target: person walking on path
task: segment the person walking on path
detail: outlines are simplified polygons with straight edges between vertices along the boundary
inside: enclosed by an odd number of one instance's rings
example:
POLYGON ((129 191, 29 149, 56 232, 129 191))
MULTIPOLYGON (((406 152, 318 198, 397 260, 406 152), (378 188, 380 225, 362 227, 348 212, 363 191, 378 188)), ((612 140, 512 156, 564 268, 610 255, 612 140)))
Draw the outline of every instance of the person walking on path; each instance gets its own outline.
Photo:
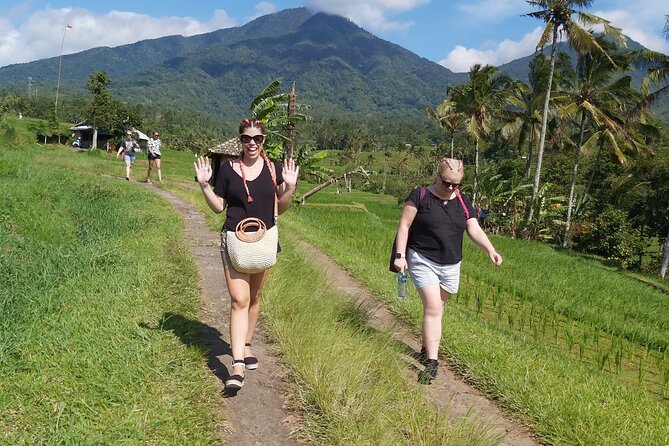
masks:
POLYGON ((439 164, 435 180, 431 185, 414 189, 406 198, 400 219, 396 237, 394 268, 398 271, 408 270, 421 298, 423 306, 421 361, 426 368, 419 374, 419 381, 428 384, 436 378, 438 366, 438 353, 441 335, 444 306, 451 294, 457 293, 459 286, 463 236, 465 230, 473 242, 486 252, 493 263, 498 266, 502 263, 502 256, 497 252, 479 224, 471 200, 460 193, 459 189, 463 176, 463 162, 445 157, 439 164))
POLYGON ((140 150, 140 146, 133 138, 131 129, 126 132, 126 138, 119 146, 117 154, 118 159, 123 153, 123 157, 126 167, 126 180, 130 181, 130 174, 131 170, 136 158, 136 152, 140 150))
POLYGON ((148 143, 148 167, 146 183, 152 183, 151 176, 152 167, 155 166, 157 171, 158 181, 162 184, 161 163, 161 142, 158 132, 154 132, 148 143))
POLYGON ((199 183, 206 202, 215 213, 220 213, 227 209, 226 216, 221 235, 221 255, 224 267, 226 281, 231 298, 230 341, 233 359, 231 376, 225 382, 226 388, 237 390, 243 386, 245 373, 245 369, 253 370, 258 368, 258 360, 253 356, 251 345, 258 318, 261 292, 267 275, 267 271, 252 274, 239 272, 233 268, 227 251, 227 231, 234 231, 238 223, 246 217, 255 217, 261 219, 269 229, 275 225, 275 199, 278 200, 278 214, 285 212, 291 203, 291 198, 296 186, 299 170, 293 159, 285 159, 283 165, 269 160, 263 149, 265 138, 265 129, 263 121, 244 119, 239 127, 239 137, 243 147, 241 157, 236 160, 222 163, 216 177, 214 188, 210 187, 209 182, 213 173, 208 158, 200 157, 194 164, 197 182, 199 183))

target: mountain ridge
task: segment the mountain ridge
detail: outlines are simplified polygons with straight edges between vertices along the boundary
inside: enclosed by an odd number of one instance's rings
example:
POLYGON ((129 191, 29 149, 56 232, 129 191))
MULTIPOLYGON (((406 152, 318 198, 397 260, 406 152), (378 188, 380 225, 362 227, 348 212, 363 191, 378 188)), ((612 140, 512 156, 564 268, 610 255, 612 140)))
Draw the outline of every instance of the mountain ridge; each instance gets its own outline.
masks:
MULTIPOLYGON (((322 13, 314 13, 305 8, 294 8, 263 16, 239 27, 222 29, 190 37, 167 36, 112 48, 98 47, 63 57, 61 84, 61 93, 86 94, 85 83, 92 72, 106 70, 113 81, 110 90, 121 98, 152 107, 179 107, 225 118, 238 116, 246 111, 246 105, 272 80, 280 78, 297 84, 301 102, 312 106, 313 115, 326 115, 346 113, 365 115, 404 115, 424 118, 423 109, 443 101, 447 87, 466 82, 467 73, 455 73, 396 44, 383 40, 343 17, 322 13)), ((0 67, 0 89, 20 91, 31 74, 35 86, 55 91, 57 57, 0 67)), ((499 66, 500 71, 525 81, 532 54, 499 66)))

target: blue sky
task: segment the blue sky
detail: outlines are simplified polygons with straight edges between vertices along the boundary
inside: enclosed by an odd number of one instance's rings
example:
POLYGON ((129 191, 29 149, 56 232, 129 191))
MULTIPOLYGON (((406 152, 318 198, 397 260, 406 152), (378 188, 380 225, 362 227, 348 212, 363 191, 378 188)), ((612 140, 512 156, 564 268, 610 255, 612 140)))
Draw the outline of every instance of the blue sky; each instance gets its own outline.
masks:
MULTIPOLYGON (((132 1, 128 0, 0 0, 0 66, 60 55, 61 41, 64 55, 99 46, 115 46, 170 34, 192 35, 244 24, 258 16, 289 8, 305 6, 315 11, 323 11, 347 17, 360 26, 384 39, 400 45, 419 55, 459 72, 467 71, 473 63, 501 64, 532 53, 540 34, 542 22, 521 15, 533 10, 524 0, 284 0, 264 1, 194 0, 189 1, 153 0, 132 1), (64 30, 67 24, 72 24, 63 41, 64 30)), ((665 14, 669 14, 669 2, 665 0, 595 0, 590 12, 610 20, 627 35, 654 50, 669 53, 669 42, 662 35, 665 14)))

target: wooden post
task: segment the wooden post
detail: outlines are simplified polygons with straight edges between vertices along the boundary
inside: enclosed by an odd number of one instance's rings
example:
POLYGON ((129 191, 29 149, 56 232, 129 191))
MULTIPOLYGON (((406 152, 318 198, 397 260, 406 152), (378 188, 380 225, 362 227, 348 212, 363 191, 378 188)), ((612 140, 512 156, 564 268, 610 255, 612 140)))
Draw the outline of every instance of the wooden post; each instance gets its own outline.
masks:
MULTIPOLYGON (((284 147, 284 155, 285 159, 289 159, 293 158, 294 145, 295 137, 295 127, 293 123, 289 120, 285 127, 286 132, 286 136, 288 140, 284 147)), ((287 114, 288 118, 293 117, 296 113, 296 104, 297 100, 296 93, 295 82, 293 82, 291 90, 288 96, 287 114)))

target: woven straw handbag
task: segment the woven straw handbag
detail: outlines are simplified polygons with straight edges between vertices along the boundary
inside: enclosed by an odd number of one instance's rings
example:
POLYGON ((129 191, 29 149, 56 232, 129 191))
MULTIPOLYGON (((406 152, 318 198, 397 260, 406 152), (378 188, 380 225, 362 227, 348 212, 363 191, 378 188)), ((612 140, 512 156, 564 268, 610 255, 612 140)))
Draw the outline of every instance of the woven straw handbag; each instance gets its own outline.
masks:
MULTIPOLYGON (((278 199, 275 190, 274 201, 274 226, 268 230, 261 219, 253 217, 245 218, 238 223, 234 231, 227 231, 227 251, 233 268, 239 272, 254 274, 267 270, 276 264, 278 247, 278 199)), ((269 172, 275 177, 274 167, 272 164, 269 172)))
POLYGON ((254 274, 268 269, 276 264, 277 257, 278 235, 278 227, 275 225, 267 231, 265 222, 257 218, 250 217, 239 222, 235 231, 227 231, 227 250, 232 265, 234 269, 240 272, 254 274), (249 232, 248 229, 255 229, 255 232, 249 232))

